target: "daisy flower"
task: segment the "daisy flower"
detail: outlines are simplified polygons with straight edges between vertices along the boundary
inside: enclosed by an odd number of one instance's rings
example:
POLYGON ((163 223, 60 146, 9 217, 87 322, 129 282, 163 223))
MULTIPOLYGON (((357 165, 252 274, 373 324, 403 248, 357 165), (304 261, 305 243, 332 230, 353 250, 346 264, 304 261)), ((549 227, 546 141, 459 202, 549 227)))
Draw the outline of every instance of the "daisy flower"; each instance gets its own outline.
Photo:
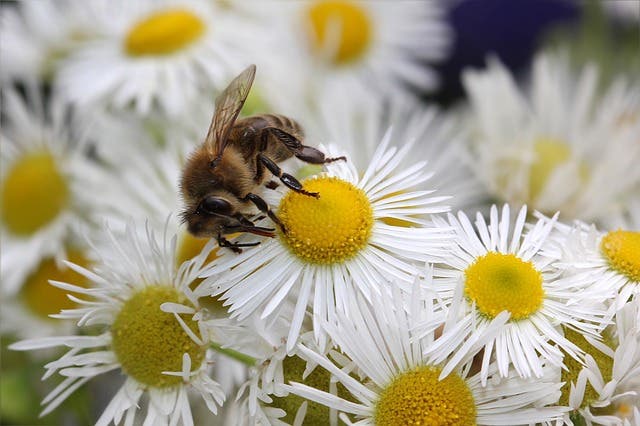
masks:
POLYGON ((555 244, 547 247, 546 252, 558 259, 556 266, 567 275, 566 280, 578 284, 588 283, 592 287, 610 294, 602 296, 609 301, 616 301, 610 305, 614 311, 620 308, 635 294, 640 294, 640 231, 620 228, 607 232, 600 231, 594 226, 577 221, 573 226, 558 223, 554 224, 558 234, 555 238, 555 244))
POLYGON ((544 423, 553 421, 562 415, 562 408, 544 406, 550 395, 558 397, 560 384, 546 379, 527 381, 512 375, 506 380, 499 380, 495 364, 490 365, 491 379, 486 386, 482 385, 479 373, 471 373, 471 360, 461 361, 446 375, 441 364, 428 361, 422 354, 437 341, 434 331, 421 335, 415 334, 418 322, 442 320, 435 300, 421 295, 419 290, 420 282, 416 280, 412 294, 403 296, 398 287, 394 287, 393 297, 373 295, 370 303, 360 296, 347 302, 360 305, 358 309, 350 309, 350 313, 339 312, 335 323, 323 323, 328 332, 352 366, 342 364, 299 343, 299 352, 328 371, 344 387, 343 396, 335 392, 330 393, 305 384, 293 382, 283 387, 291 392, 340 412, 340 419, 348 424, 369 425, 423 424, 460 425, 474 424, 483 425, 544 423), (348 373, 355 368, 361 375, 348 373))
POLYGON ((144 424, 193 424, 192 416, 187 394, 192 391, 201 396, 213 414, 224 399, 222 388, 208 376, 210 330, 197 321, 161 311, 161 305, 168 303, 197 306, 197 299, 188 299, 183 291, 201 272, 207 251, 177 267, 173 261, 175 257, 175 237, 169 242, 166 235, 160 244, 149 227, 145 239, 140 238, 138 231, 131 224, 123 236, 108 232, 112 250, 101 250, 96 266, 89 269, 68 262, 68 266, 91 281, 93 285, 87 289, 70 283, 52 282, 57 287, 85 295, 86 299, 73 298, 81 307, 63 311, 56 317, 76 320, 80 327, 98 325, 107 328, 101 335, 75 335, 28 340, 16 343, 10 347, 16 350, 38 350, 52 347, 65 346, 71 349, 57 360, 47 364, 44 379, 58 372, 65 379, 42 401, 45 406, 42 415, 49 413, 81 386, 96 376, 114 370, 120 370, 125 377, 125 381, 97 421, 99 425, 118 423, 124 418, 127 423, 133 423, 144 395, 149 401, 144 424))
POLYGON ((77 2, 73 0, 44 0, 36 2, 18 2, 13 8, 3 5, 0 9, 0 37, 3 41, 0 45, 0 59, 3 64, 0 75, 0 81, 17 80, 26 81, 47 80, 55 80, 60 65, 69 54, 96 35, 95 30, 91 25, 100 9, 88 7, 88 2, 77 2))
POLYGON ((343 0, 318 0, 307 2, 269 2, 259 7, 252 4, 252 11, 259 19, 277 22, 273 29, 280 29, 278 48, 289 55, 290 60, 282 62, 295 65, 295 72, 264 62, 274 80, 283 82, 283 90, 291 90, 288 81, 300 82, 305 85, 301 90, 308 95, 320 92, 333 85, 350 91, 358 89, 375 90, 388 94, 399 90, 407 93, 411 87, 423 90, 434 90, 438 84, 437 74, 427 65, 443 60, 447 53, 451 35, 444 18, 444 10, 438 2, 412 2, 392 3, 343 0), (297 72, 310 77, 302 81, 294 77, 297 72))
POLYGON ((631 425, 640 422, 640 354, 640 299, 636 298, 616 313, 615 324, 603 331, 601 340, 583 336, 571 330, 565 330, 565 336, 580 347, 586 353, 583 365, 572 359, 564 361, 567 368, 562 370, 562 380, 565 384, 562 390, 561 404, 570 406, 571 411, 565 415, 565 422, 582 424, 621 425, 631 425))
MULTIPOLYGON (((279 321, 269 330, 261 330, 259 339, 254 340, 254 344, 262 342, 272 342, 270 347, 263 348, 261 355, 257 357, 258 361, 250 371, 250 378, 239 391, 240 415, 246 422, 242 424, 279 425, 299 424, 302 420, 307 424, 329 424, 329 409, 319 404, 306 400, 283 389, 283 384, 291 380, 307 383, 328 391, 333 385, 331 375, 324 369, 316 368, 317 364, 311 361, 295 348, 287 354, 285 337, 288 330, 289 321, 281 316, 279 321)), ((313 341, 313 332, 304 332, 299 339, 322 354, 331 348, 318 348, 313 341)))
MULTIPOLYGON (((312 306, 314 331, 321 347, 323 337, 318 321, 334 314, 336 305, 344 303, 347 289, 354 288, 366 295, 382 291, 385 282, 392 277, 408 284, 419 271, 414 262, 423 262, 443 249, 450 237, 447 229, 438 229, 426 226, 428 215, 448 210, 442 203, 446 197, 430 197, 430 191, 415 191, 429 176, 424 170, 424 162, 400 169, 404 157, 411 154, 411 144, 406 144, 400 150, 388 147, 392 133, 388 131, 367 169, 361 173, 348 161, 337 161, 327 165, 327 171, 304 181, 304 190, 321 193, 317 198, 289 191, 281 199, 276 213, 288 232, 271 239, 264 239, 259 246, 247 249, 240 255, 225 250, 225 255, 216 261, 206 273, 208 277, 196 291, 201 294, 222 295, 232 315, 241 319, 260 309, 263 318, 273 313, 291 296, 296 304, 286 348, 293 349, 309 304, 312 306)), ((255 241, 256 237, 243 235, 235 241, 255 241)), ((332 149, 327 154, 333 158, 341 154, 332 149)))
POLYGON ((468 139, 473 157, 477 159, 476 170, 479 177, 496 198, 515 205, 526 204, 548 215, 561 211, 564 217, 591 221, 600 219, 622 208, 630 192, 640 181, 640 147, 637 136, 640 132, 640 121, 623 125, 623 118, 633 104, 637 112, 640 101, 640 89, 619 78, 600 95, 598 85, 598 72, 594 66, 586 67, 578 76, 573 73, 564 57, 547 55, 536 57, 528 90, 520 90, 506 68, 496 61, 490 61, 488 71, 468 71, 464 76, 464 83, 470 99, 468 139))
POLYGON ((424 351, 435 362, 443 362, 453 346, 460 354, 468 350, 468 341, 478 334, 491 333, 494 337, 485 341, 482 357, 482 378, 486 380, 491 360, 495 358, 501 376, 508 376, 511 363, 520 377, 542 376, 544 364, 562 366, 562 350, 576 358, 580 349, 564 337, 559 329, 561 325, 594 336, 606 323, 606 308, 602 303, 601 292, 592 289, 588 283, 564 279, 553 264, 554 259, 543 255, 542 250, 549 241, 555 218, 551 221, 540 220, 525 231, 526 207, 521 208, 512 226, 509 205, 505 205, 500 214, 496 206, 492 206, 488 225, 482 215, 477 214, 475 228, 465 214, 460 211, 457 216, 449 214, 448 222, 437 217, 439 225, 453 227, 456 236, 454 246, 440 261, 440 265, 436 269, 433 289, 448 306, 448 313, 443 336, 424 351), (508 321, 502 316, 508 313, 508 321))
POLYGON ((64 63, 60 71, 59 87, 71 101, 84 105, 95 102, 104 103, 120 109, 132 105, 139 114, 146 115, 156 108, 165 113, 175 116, 199 92, 222 88, 243 64, 242 57, 247 48, 255 48, 259 38, 248 44, 243 34, 251 34, 251 29, 243 27, 242 20, 215 2, 200 0, 142 0, 144 1, 91 2, 104 11, 93 24, 101 35, 72 54, 64 63))
POLYGON ((61 262, 65 257, 86 265, 90 256, 79 242, 77 236, 80 229, 91 231, 90 211, 100 206, 94 202, 96 166, 85 157, 84 152, 86 145, 82 129, 54 95, 46 109, 36 91, 28 87, 29 96, 23 98, 12 90, 3 90, 3 109, 6 119, 3 123, 2 146, 0 153, 2 207, 0 211, 1 252, 0 271, 2 278, 1 289, 4 297, 17 297, 22 290, 27 304, 34 303, 35 311, 44 314, 43 308, 53 300, 57 300, 64 304, 66 299, 64 295, 54 296, 47 290, 56 291, 47 284, 46 278, 47 274, 68 274, 61 262))
MULTIPOLYGON (((78 306, 76 302, 67 296, 69 292, 50 285, 49 280, 76 282, 80 287, 88 284, 84 278, 65 265, 64 261, 70 261, 85 267, 93 263, 92 254, 86 247, 76 244, 66 247, 64 253, 46 256, 37 264, 32 272, 28 274, 22 283, 19 291, 14 294, 2 289, 2 309, 0 313, 0 334, 4 336, 12 336, 22 339, 68 334, 74 331, 76 325, 71 321, 54 320, 51 316, 65 309, 71 309, 78 306)), ((41 355, 48 356, 49 352, 41 354, 33 354, 37 357, 41 355)))

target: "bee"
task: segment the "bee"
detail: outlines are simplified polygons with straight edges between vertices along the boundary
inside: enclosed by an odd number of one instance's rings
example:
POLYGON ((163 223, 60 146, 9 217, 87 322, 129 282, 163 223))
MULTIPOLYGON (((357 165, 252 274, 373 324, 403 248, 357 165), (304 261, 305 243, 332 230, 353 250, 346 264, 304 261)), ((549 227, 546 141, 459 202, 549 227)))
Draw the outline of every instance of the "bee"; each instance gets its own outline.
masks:
POLYGON ((279 163, 294 156, 303 161, 313 164, 322 164, 345 159, 345 157, 327 158, 320 150, 303 144, 304 132, 301 126, 291 118, 274 114, 263 114, 237 119, 255 78, 256 66, 251 65, 237 76, 216 99, 214 113, 205 140, 188 158, 182 173, 180 189, 185 206, 181 216, 191 234, 197 237, 215 237, 220 247, 226 247, 239 253, 242 247, 255 246, 259 242, 247 243, 231 242, 224 237, 230 233, 245 232, 262 236, 275 237, 275 228, 256 226, 252 220, 256 208, 270 219, 286 233, 285 227, 265 201, 256 192, 263 186, 274 190, 278 185, 274 178, 292 190, 308 196, 318 198, 319 194, 306 191, 297 179, 280 168, 279 163))

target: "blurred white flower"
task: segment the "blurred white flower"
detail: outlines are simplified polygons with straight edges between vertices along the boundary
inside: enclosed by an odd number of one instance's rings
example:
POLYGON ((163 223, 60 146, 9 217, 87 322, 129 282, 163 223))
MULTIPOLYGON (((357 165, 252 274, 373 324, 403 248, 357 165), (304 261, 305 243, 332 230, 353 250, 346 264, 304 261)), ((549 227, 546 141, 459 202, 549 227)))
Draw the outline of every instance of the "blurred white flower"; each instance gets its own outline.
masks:
POLYGON ((488 71, 468 71, 463 78, 470 100, 468 139, 478 175, 493 195, 499 199, 517 206, 524 204, 550 215, 560 210, 564 218, 592 221, 598 220, 621 209, 630 191, 640 183, 640 146, 638 138, 640 131, 640 121, 624 122, 634 104, 636 113, 640 104, 640 89, 621 80, 615 81, 602 95, 598 86, 598 72, 594 66, 588 66, 579 74, 573 73, 565 57, 542 54, 536 58, 529 87, 525 90, 519 89, 509 71, 497 61, 490 61, 488 71))
POLYGON ((439 2, 403 1, 401 5, 391 2, 317 0, 301 2, 268 1, 260 4, 252 3, 250 8, 258 20, 270 21, 278 35, 270 49, 275 53, 270 62, 266 57, 263 62, 266 70, 286 93, 312 101, 317 94, 331 87, 351 92, 355 90, 376 91, 387 94, 396 92, 413 93, 416 88, 421 91, 434 90, 438 85, 438 77, 430 66, 446 57, 452 36, 445 21, 443 6, 439 2))
POLYGON ((100 7, 108 3, 80 2, 73 0, 48 1, 28 1, 16 2, 15 8, 10 5, 3 5, 0 9, 0 61, 3 65, 0 69, 0 80, 3 84, 13 81, 34 81, 38 80, 55 81, 61 64, 68 55, 88 41, 97 36, 96 28, 92 25, 101 13, 100 7))
POLYGON ((640 5, 637 1, 631 0, 608 0, 600 3, 606 12, 612 17, 628 25, 637 25, 640 21, 640 5))
POLYGON ((617 214, 608 217, 603 220, 606 229, 612 230, 623 229, 631 231, 640 231, 640 192, 638 195, 633 197, 628 203, 625 209, 617 214))
POLYGON ((66 108, 54 97, 46 108, 36 91, 27 91, 31 95, 25 99, 12 90, 3 90, 3 109, 6 119, 3 123, 2 148, 0 152, 1 170, 2 207, 0 211, 1 253, 2 290, 4 294, 16 294, 29 274, 45 259, 51 258, 64 259, 66 249, 73 251, 79 232, 90 228, 90 210, 98 207, 91 196, 95 190, 94 181, 98 167, 85 155, 86 139, 66 108))
POLYGON ((90 2, 104 11, 93 24, 101 35, 85 44, 65 60, 60 71, 59 88, 72 101, 84 106, 90 103, 103 103, 121 110, 132 106, 142 116, 158 110, 165 114, 177 115, 199 92, 221 90, 239 69, 249 63, 249 53, 255 51, 259 38, 250 43, 245 38, 251 34, 252 27, 230 8, 219 6, 216 2, 201 0, 144 0, 133 2, 126 1, 90 2))
POLYGON ((317 96, 314 105, 306 109, 298 102, 291 100, 276 107, 292 116, 298 116, 306 131, 306 140, 311 144, 339 143, 349 159, 361 170, 367 167, 386 131, 391 128, 391 144, 412 144, 412 154, 405 157, 401 166, 408 167, 416 161, 426 161, 426 166, 432 174, 431 178, 422 184, 422 189, 437 190, 436 194, 450 196, 447 201, 453 210, 483 204, 488 197, 481 182, 476 178, 471 166, 473 160, 468 154, 462 142, 462 132, 453 114, 445 114, 432 105, 428 107, 409 96, 382 97, 374 93, 354 93, 350 91, 333 91, 327 90, 317 96))

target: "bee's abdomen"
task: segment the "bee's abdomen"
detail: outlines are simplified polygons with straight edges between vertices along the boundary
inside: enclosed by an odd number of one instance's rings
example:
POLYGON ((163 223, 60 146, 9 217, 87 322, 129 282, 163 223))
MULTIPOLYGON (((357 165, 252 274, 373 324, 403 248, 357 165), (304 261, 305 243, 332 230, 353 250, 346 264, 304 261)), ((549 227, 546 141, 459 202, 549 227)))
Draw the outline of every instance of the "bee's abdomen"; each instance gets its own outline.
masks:
POLYGON ((268 123, 268 127, 275 127, 292 134, 300 138, 304 137, 304 132, 302 128, 298 122, 291 118, 283 115, 275 114, 263 114, 262 116, 268 123))

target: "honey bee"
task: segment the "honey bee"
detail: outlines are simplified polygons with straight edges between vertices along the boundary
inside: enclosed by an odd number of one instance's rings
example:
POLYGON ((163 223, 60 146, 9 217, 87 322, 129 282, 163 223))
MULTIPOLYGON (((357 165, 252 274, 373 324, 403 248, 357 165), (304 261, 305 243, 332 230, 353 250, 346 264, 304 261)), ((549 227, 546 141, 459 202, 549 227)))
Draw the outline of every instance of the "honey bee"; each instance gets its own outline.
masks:
POLYGON ((256 192, 262 185, 273 190, 279 185, 272 177, 278 178, 283 185, 298 193, 317 198, 319 194, 306 191, 295 177, 282 171, 277 164, 294 156, 303 161, 314 164, 322 164, 345 159, 345 157, 326 158, 324 153, 317 149, 303 144, 304 132, 300 125, 293 119, 277 114, 263 114, 237 119, 249 92, 256 73, 256 65, 251 65, 236 77, 216 99, 213 117, 204 142, 190 155, 183 170, 180 185, 181 194, 185 204, 181 217, 187 223, 189 232, 198 237, 215 237, 221 247, 226 247, 236 252, 242 252, 241 247, 256 246, 259 242, 247 243, 230 242, 224 236, 232 233, 245 232, 268 237, 275 236, 275 228, 255 226, 252 220, 256 208, 268 217, 286 233, 285 227, 268 205, 256 192))

